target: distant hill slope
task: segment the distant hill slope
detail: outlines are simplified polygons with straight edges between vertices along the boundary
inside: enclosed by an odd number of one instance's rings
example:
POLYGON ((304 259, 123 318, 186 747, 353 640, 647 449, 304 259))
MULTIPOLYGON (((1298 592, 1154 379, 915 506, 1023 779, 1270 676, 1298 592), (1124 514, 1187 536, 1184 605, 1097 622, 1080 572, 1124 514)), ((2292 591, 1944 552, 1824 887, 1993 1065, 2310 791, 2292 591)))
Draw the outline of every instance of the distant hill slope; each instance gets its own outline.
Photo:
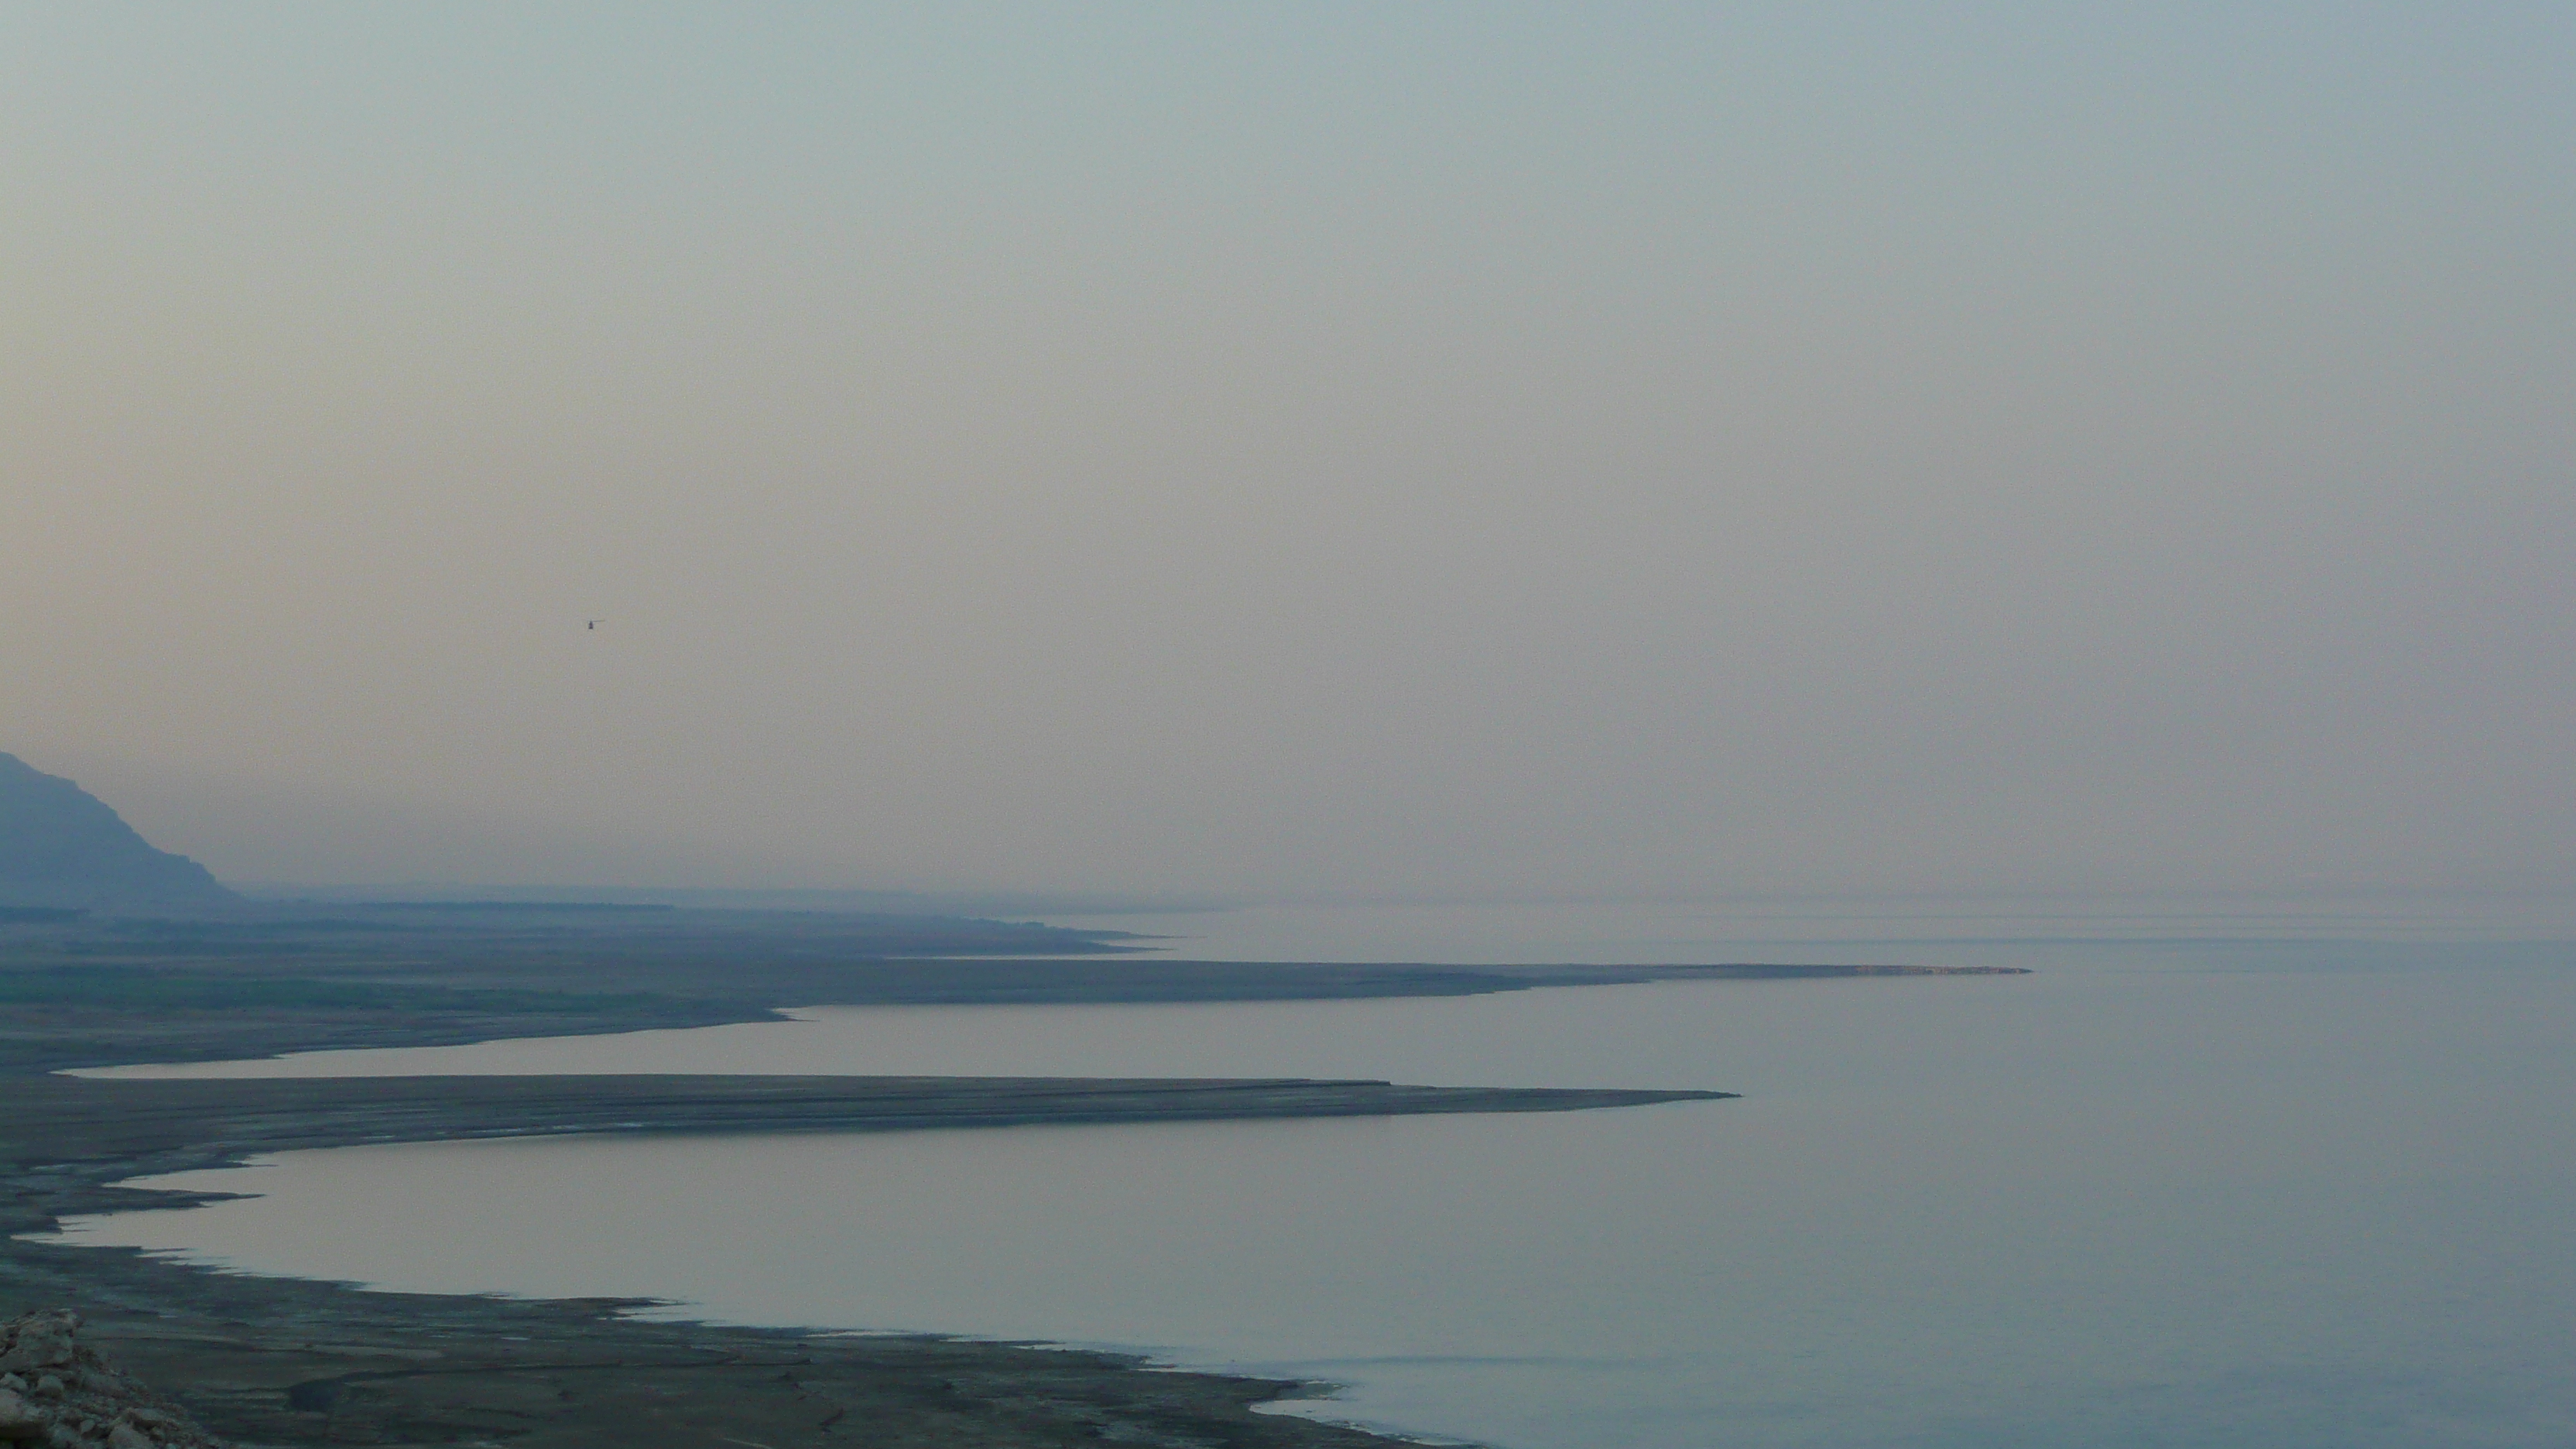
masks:
POLYGON ((142 900, 221 900, 232 896, 203 866, 184 856, 156 849, 106 805, 70 780, 39 772, 14 756, 0 752, 0 903, 142 900))

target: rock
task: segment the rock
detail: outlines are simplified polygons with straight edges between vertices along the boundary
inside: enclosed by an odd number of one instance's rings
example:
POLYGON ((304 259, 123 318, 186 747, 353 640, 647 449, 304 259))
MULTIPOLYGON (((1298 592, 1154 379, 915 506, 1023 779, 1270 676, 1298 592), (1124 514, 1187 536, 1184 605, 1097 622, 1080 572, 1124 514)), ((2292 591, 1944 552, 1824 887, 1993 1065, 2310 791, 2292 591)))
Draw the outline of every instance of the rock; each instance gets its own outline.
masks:
POLYGON ((0 1449, 222 1449, 222 1445, 171 1403, 118 1372, 78 1340, 79 1318, 67 1311, 36 1313, 0 1325, 0 1345, 11 1362, 44 1369, 28 1389, 0 1386, 0 1449))
POLYGON ((40 1409, 29 1403, 13 1389, 0 1387, 0 1439, 19 1440, 36 1437, 43 1432, 49 1417, 40 1409))
POLYGON ((30 1314, 8 1325, 9 1348, 0 1355, 0 1370, 59 1367, 72 1364, 79 1320, 76 1315, 66 1312, 30 1314))

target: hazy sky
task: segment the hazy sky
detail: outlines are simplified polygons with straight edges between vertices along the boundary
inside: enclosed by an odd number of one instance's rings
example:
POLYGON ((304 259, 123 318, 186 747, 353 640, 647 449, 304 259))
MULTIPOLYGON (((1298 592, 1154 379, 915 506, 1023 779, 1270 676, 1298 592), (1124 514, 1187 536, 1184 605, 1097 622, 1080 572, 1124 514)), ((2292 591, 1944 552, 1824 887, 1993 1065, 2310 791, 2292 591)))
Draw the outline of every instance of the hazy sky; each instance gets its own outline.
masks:
POLYGON ((118 5, 0 6, 0 747, 101 791, 149 834, 235 880, 655 883, 1341 893, 2576 884, 2576 7, 2538 6, 1350 6, 118 5))

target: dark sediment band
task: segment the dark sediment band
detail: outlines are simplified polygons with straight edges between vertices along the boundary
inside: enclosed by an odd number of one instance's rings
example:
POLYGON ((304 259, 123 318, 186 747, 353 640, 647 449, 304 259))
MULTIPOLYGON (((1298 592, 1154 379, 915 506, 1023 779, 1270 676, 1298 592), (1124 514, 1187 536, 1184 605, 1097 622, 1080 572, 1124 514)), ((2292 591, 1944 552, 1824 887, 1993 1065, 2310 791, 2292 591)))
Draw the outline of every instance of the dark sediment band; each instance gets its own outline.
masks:
POLYGON ((1420 1087, 1381 1082, 1292 1079, 1128 1079, 665 1075, 555 1075, 161 1080, 16 1079, 0 1085, 11 1122, 1 1135, 12 1152, 10 1226, 19 1231, 60 1214, 141 1205, 151 1195, 103 1187, 109 1179, 232 1161, 265 1152, 362 1144, 584 1133, 842 1131, 1577 1110, 1728 1097, 1722 1092, 1420 1087))

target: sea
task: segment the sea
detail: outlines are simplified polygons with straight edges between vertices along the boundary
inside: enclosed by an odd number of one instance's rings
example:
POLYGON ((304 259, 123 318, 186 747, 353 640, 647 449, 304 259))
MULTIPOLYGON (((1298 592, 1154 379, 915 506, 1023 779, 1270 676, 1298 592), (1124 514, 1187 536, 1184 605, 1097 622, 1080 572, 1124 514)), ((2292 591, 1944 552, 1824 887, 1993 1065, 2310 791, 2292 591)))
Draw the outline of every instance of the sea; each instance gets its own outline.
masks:
POLYGON ((1160 1005, 808 1008, 787 1022, 112 1072, 159 1076, 631 1071, 1377 1078, 1419 1084, 1724 1089, 1742 1097, 1580 1113, 790 1135, 549 1139, 334 1149, 147 1182, 257 1194, 201 1208, 76 1219, 61 1236, 263 1272, 429 1291, 658 1297, 672 1317, 1123 1348, 1165 1362, 1330 1384, 1277 1410, 1499 1449, 2013 1449, 2576 1446, 2576 946, 2548 937, 2551 917, 2480 909, 1997 905, 1592 904, 1282 907, 1095 918, 1188 958, 1449 961, 1785 961, 2026 967, 2030 975, 1670 982, 1433 999, 1160 1005))

